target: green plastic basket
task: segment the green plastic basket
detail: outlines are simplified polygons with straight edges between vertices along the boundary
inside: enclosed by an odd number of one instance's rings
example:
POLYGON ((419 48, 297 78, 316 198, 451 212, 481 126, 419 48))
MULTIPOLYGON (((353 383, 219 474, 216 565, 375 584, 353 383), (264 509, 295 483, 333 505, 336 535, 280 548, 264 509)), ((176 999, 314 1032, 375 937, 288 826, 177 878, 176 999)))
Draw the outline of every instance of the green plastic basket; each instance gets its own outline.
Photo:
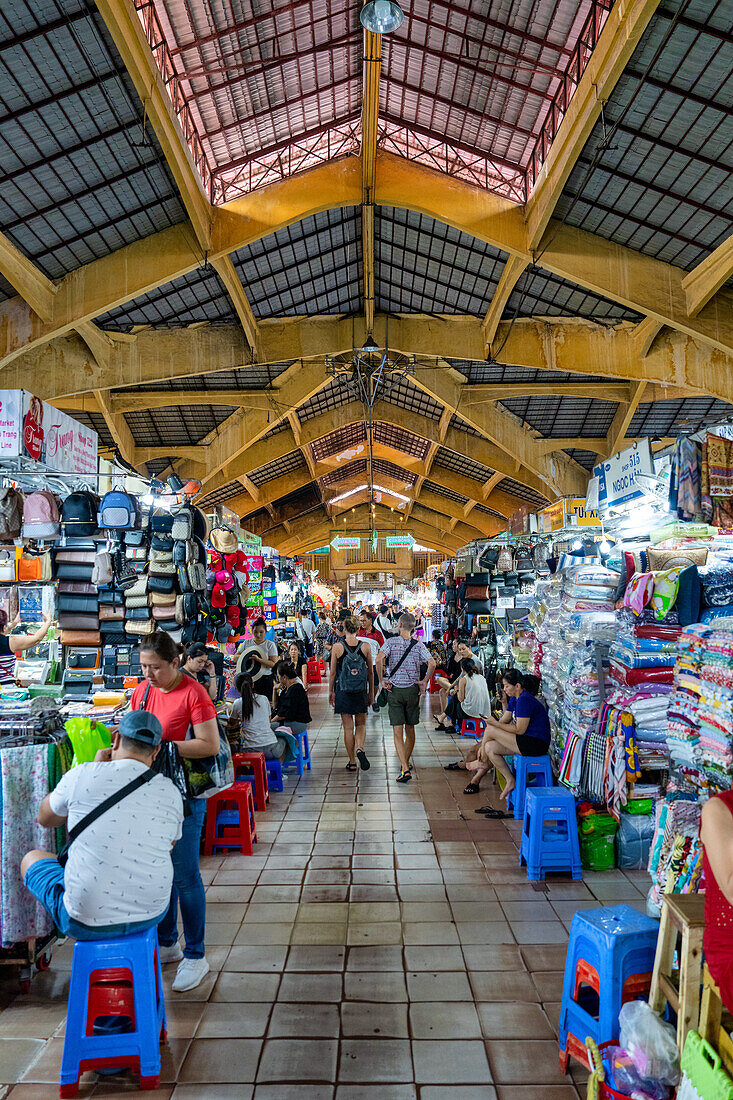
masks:
POLYGON ((719 1056, 713 1047, 695 1031, 690 1031, 687 1036, 681 1063, 682 1071, 694 1086, 703 1100, 733 1100, 733 1082, 723 1067, 719 1056))

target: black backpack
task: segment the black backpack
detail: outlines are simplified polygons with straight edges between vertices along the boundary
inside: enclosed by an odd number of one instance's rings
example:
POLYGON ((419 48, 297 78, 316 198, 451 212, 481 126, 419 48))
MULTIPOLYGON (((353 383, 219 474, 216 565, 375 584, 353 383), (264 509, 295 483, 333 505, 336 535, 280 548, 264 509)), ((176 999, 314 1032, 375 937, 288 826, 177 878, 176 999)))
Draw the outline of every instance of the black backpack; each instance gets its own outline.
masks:
POLYGON ((70 494, 63 503, 61 513, 61 523, 65 533, 70 536, 87 538, 93 536, 98 529, 97 516, 99 508, 99 498, 89 490, 81 490, 70 494))

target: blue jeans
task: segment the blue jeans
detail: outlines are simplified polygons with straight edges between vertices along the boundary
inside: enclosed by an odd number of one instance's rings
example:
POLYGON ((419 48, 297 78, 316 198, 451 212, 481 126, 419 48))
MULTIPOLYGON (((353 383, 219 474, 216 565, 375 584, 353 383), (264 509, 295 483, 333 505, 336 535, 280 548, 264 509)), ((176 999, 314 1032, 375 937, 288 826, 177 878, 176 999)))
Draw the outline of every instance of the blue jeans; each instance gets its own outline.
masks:
POLYGON ((160 916, 137 922, 124 923, 106 926, 88 926, 70 916, 63 901, 64 889, 64 869, 55 858, 38 859, 29 867, 24 878, 25 886, 47 911, 53 920, 56 927, 63 935, 87 941, 116 939, 120 937, 142 931, 159 924, 160 916))
POLYGON ((179 902, 182 918, 185 944, 184 958, 203 958, 205 953, 205 891, 199 870, 199 855, 200 839, 206 811, 206 799, 193 799, 190 803, 192 813, 183 820, 181 837, 172 849, 172 857, 174 876, 169 907, 158 926, 159 943, 163 946, 172 946, 178 940, 177 921, 179 902))

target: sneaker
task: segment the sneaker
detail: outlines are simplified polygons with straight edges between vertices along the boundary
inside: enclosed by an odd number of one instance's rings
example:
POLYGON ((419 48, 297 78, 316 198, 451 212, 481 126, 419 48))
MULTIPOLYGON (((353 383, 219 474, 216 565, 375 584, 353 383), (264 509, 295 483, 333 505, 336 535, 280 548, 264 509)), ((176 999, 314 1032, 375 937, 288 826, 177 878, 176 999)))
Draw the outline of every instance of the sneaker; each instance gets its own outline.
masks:
POLYGON ((172 984, 172 989, 179 992, 189 990, 198 986, 210 970, 209 962, 204 957, 194 959, 184 958, 178 968, 176 976, 172 984))
POLYGON ((370 763, 368 759, 364 750, 363 749, 357 751, 356 755, 360 765, 361 769, 365 771, 370 769, 370 763))
POLYGON ((178 942, 167 946, 159 945, 159 956, 161 965, 176 962, 180 962, 183 958, 183 952, 178 942))

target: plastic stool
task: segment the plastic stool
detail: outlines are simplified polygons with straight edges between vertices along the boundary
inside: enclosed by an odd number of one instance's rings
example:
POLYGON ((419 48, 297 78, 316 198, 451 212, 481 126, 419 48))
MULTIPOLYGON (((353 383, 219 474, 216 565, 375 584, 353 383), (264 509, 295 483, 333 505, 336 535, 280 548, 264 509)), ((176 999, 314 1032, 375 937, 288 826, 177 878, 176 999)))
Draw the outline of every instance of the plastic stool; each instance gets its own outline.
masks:
POLYGON ((319 658, 319 667, 322 674, 324 674, 326 670, 326 666, 323 657, 319 658))
POLYGON ((460 736, 470 736, 479 741, 486 728, 486 724, 482 719, 470 718, 464 718, 461 724, 460 731, 460 736))
POLYGON ((269 801, 269 787, 264 753, 258 752, 243 752, 234 754, 232 758, 235 772, 235 781, 251 778, 254 786, 254 797, 255 807, 258 812, 264 812, 269 801), (251 766, 253 774, 249 777, 244 769, 251 766))
POLYGON ((307 660, 307 684, 321 684, 321 672, 319 659, 311 658, 307 660))
POLYGON ((287 727, 283 727, 289 731, 298 744, 298 747, 294 761, 283 762, 282 766, 283 770, 295 768, 299 776, 304 774, 305 767, 311 771, 311 761, 307 729, 298 735, 287 727))
POLYGON ((523 819, 525 798, 526 792, 533 780, 535 786, 552 787, 554 782, 551 761, 549 755, 535 757, 518 755, 512 758, 516 786, 507 797, 507 808, 514 808, 514 818, 518 820, 523 819))
POLYGON ((526 793, 522 835, 520 849, 520 865, 526 863, 528 881, 539 881, 547 871, 569 871, 575 880, 581 880, 582 874, 576 816, 575 798, 570 792, 558 787, 531 787, 526 793))
POLYGON ((598 1044, 619 1040, 618 1016, 623 1003, 637 997, 645 997, 650 987, 659 927, 659 923, 627 905, 619 905, 576 912, 572 922, 566 960, 563 993, 559 1023, 560 1069, 565 1072, 571 1055, 586 1065, 585 1040, 588 1035, 598 1044), (596 1004, 588 1005, 587 989, 594 992, 596 1004))
POLYGON ((87 1069, 130 1068, 140 1074, 140 1088, 146 1090, 158 1089, 161 1065, 160 1042, 166 1040, 166 1021, 161 970, 158 950, 157 927, 116 939, 94 941, 77 941, 74 945, 62 1063, 59 1085, 61 1098, 77 1096, 80 1074, 87 1069), (94 1023, 101 1017, 126 1017, 132 1021, 131 1029, 113 1034, 94 1034, 94 1023))
POLYGON ((204 855, 212 855, 216 848, 240 848, 243 854, 253 854, 252 842, 257 841, 253 791, 252 783, 240 782, 210 797, 207 803, 204 855))
POLYGON ((428 694, 434 694, 439 693, 440 689, 439 685, 437 683, 437 678, 438 674, 437 672, 432 675, 430 680, 428 690, 428 694))
POLYGON ((274 791, 281 792, 284 790, 282 765, 279 759, 272 759, 265 762, 268 779, 268 784, 274 791))

